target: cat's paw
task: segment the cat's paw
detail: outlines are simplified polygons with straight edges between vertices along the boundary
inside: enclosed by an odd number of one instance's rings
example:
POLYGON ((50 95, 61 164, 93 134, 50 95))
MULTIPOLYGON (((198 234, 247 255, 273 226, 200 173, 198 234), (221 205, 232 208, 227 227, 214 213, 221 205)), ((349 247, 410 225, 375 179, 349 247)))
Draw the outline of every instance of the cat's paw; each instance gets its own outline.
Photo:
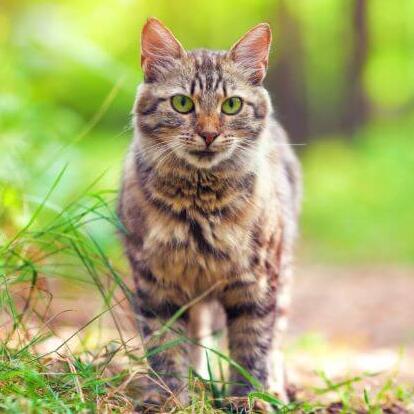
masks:
POLYGON ((161 411, 161 407, 163 404, 158 394, 153 394, 155 395, 146 395, 142 402, 138 403, 135 407, 134 413, 146 414, 151 414, 160 413, 161 411))
POLYGON ((156 387, 147 390, 139 400, 140 401, 135 407, 134 412, 144 414, 163 414, 168 413, 177 408, 185 406, 188 402, 188 394, 183 391, 180 393, 172 394, 174 393, 166 393, 156 387))
POLYGON ((271 405, 263 401, 257 400, 250 404, 248 397, 227 397, 224 402, 224 406, 227 412, 233 414, 248 414, 252 413, 265 414, 271 413, 272 411, 271 405))
POLYGON ((162 397, 157 393, 153 393, 155 394, 150 394, 146 395, 142 402, 138 403, 135 407, 134 412, 141 414, 158 414, 167 412, 170 405, 168 400, 162 397))

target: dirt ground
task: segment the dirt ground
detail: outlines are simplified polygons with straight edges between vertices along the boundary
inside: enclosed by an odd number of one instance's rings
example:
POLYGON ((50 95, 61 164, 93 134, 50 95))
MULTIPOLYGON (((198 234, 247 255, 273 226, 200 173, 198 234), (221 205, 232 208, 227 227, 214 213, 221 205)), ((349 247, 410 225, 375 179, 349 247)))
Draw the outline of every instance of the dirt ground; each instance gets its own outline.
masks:
POLYGON ((310 265, 298 267, 293 292, 293 299, 290 322, 290 335, 294 336, 309 331, 323 332, 330 339, 367 347, 414 346, 414 269, 397 267, 336 267, 310 265))
POLYGON ((286 346, 289 357, 293 380, 303 382, 307 379, 312 383, 315 369, 323 369, 329 377, 333 377, 364 372, 375 372, 394 373, 402 380, 410 383, 414 383, 414 269, 388 266, 341 267, 314 265, 306 265, 298 268, 293 291, 290 324, 286 346), (310 345, 302 350, 298 347, 299 352, 295 352, 295 343, 305 332, 309 337, 310 345), (290 347, 294 348, 290 354, 290 347))

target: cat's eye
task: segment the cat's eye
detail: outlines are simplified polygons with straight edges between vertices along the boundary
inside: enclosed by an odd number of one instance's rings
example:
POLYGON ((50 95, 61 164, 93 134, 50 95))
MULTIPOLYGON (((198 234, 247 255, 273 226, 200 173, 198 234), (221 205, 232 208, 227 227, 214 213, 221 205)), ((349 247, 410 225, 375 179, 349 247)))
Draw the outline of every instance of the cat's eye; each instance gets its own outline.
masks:
POLYGON ((234 115, 241 111, 242 105, 242 99, 238 97, 231 97, 226 99, 223 103, 221 108, 222 112, 228 115, 234 115))
POLYGON ((194 109, 194 103, 191 98, 185 95, 174 95, 171 99, 171 104, 173 108, 173 109, 180 113, 185 114, 189 113, 190 112, 194 109))

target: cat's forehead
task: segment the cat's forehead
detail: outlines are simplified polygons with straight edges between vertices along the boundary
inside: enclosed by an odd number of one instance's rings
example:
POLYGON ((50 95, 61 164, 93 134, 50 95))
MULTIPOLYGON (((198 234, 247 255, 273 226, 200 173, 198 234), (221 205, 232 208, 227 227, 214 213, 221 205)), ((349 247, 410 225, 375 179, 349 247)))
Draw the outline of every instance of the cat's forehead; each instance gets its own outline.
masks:
POLYGON ((223 69, 223 65, 226 60, 227 54, 225 51, 217 51, 205 49, 196 49, 187 52, 187 56, 196 71, 201 74, 206 75, 210 73, 222 73, 223 69))
POLYGON ((234 87, 237 80, 233 71, 231 63, 228 58, 227 52, 223 51, 214 51, 206 49, 196 49, 188 52, 182 68, 182 73, 181 80, 189 90, 191 95, 204 94, 215 94, 215 93, 227 95, 227 89, 234 87))
POLYGON ((206 49, 196 49, 187 52, 185 57, 176 61, 175 64, 169 71, 165 72, 165 77, 156 82, 148 84, 152 91, 165 96, 177 94, 183 94, 191 96, 203 107, 207 110, 215 107, 219 101, 227 97, 235 95, 243 97, 248 96, 253 99, 257 95, 260 99, 261 93, 260 88, 255 88, 251 85, 240 67, 231 59, 226 51, 218 51, 206 49))

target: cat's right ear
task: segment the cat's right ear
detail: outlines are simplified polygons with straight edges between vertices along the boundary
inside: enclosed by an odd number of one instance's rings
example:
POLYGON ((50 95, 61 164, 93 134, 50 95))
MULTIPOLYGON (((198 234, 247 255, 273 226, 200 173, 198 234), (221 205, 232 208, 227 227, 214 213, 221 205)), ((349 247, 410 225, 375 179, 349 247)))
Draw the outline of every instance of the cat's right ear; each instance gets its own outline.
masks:
POLYGON ((158 76, 173 65, 175 60, 179 59, 185 56, 185 51, 179 42, 168 28, 156 18, 149 18, 142 29, 141 40, 141 66, 145 75, 145 79, 149 81, 157 79, 158 76))

